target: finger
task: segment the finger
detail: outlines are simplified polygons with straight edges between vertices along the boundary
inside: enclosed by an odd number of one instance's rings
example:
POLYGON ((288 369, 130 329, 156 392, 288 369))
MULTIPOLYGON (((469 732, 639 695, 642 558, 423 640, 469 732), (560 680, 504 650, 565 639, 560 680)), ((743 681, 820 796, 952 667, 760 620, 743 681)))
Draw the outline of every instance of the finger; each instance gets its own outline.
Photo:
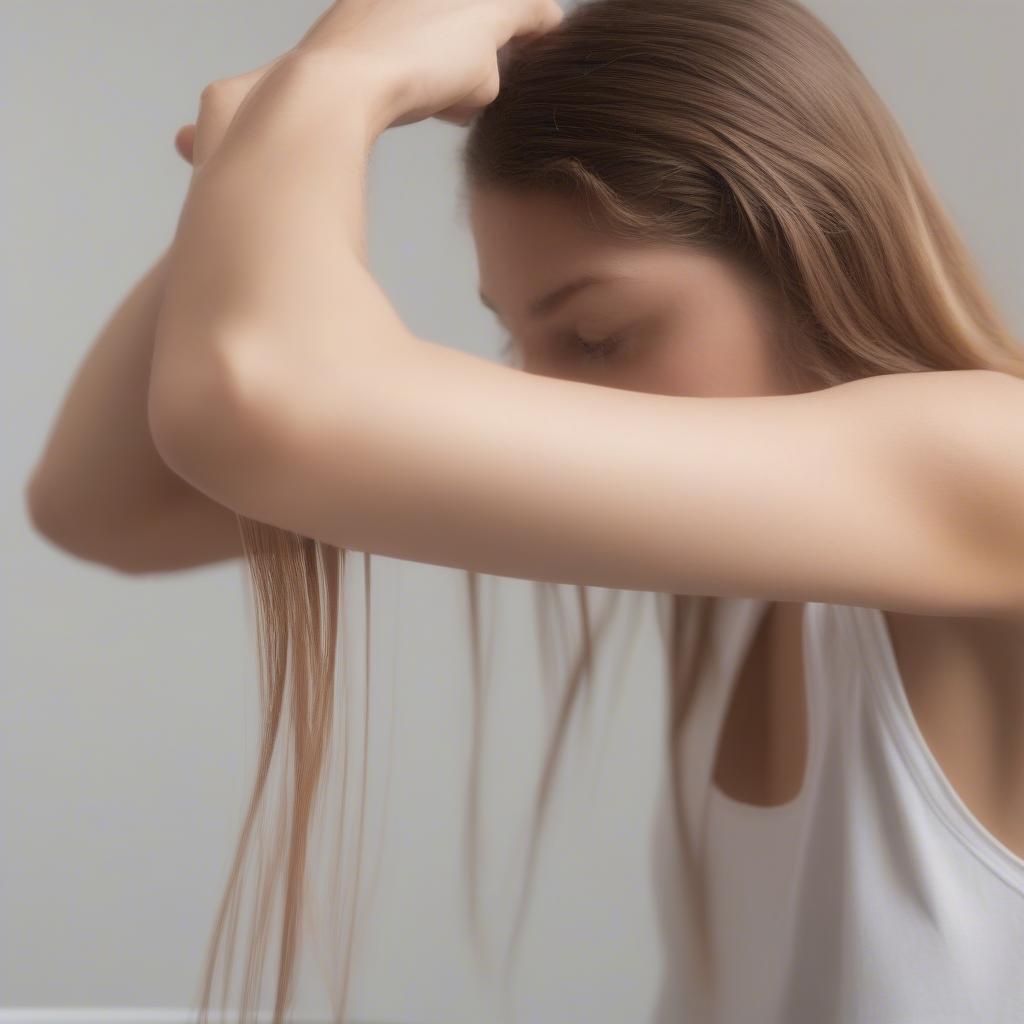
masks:
POLYGON ((525 0, 524 5, 525 11, 519 13, 515 22, 506 26, 499 41, 497 56, 499 70, 503 72, 506 65, 513 62, 522 49, 560 24, 564 17, 564 13, 556 0, 525 0))
POLYGON ((456 105, 448 108, 434 115, 435 118, 455 125, 465 127, 481 109, 477 106, 456 105))
POLYGON ((557 27, 564 18, 564 12, 556 0, 527 0, 526 9, 522 17, 522 21, 513 38, 529 39, 543 34, 557 27))
POLYGON ((189 124, 180 128, 175 137, 174 142, 177 151, 187 163, 192 163, 193 155, 195 132, 195 124, 189 124))

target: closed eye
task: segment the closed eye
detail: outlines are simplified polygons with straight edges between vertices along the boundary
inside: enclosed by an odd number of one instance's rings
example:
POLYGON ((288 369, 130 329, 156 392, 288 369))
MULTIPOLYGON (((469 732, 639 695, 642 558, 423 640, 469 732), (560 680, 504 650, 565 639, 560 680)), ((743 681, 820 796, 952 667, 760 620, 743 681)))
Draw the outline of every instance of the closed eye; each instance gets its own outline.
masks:
MULTIPOLYGON (((622 339, 620 335, 613 335, 603 339, 591 340, 582 338, 573 331, 558 337, 557 344, 569 350, 570 355, 577 356, 585 361, 599 361, 609 358, 619 346, 622 339)), ((503 358, 507 360, 520 353, 520 347, 511 334, 506 334, 502 339, 501 350, 503 358)))

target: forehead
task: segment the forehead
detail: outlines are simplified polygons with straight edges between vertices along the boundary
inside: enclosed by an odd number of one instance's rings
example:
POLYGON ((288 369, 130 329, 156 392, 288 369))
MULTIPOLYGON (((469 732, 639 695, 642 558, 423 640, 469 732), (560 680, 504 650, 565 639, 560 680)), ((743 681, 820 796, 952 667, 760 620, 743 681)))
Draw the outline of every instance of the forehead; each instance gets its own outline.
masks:
POLYGON ((633 247, 613 238, 589 223, 581 209, 568 199, 549 193, 521 193, 490 188, 472 190, 469 199, 469 217, 475 245, 481 280, 517 278, 528 269, 535 272, 545 281, 568 266, 579 264, 586 259, 612 261, 628 253, 633 247))
POLYGON ((469 217, 476 249, 479 291, 501 313, 515 314, 539 297, 574 279, 592 275, 628 284, 633 292, 640 288, 661 294, 701 282, 707 288, 725 269, 720 259, 679 245, 656 245, 650 242, 625 242, 600 231, 567 199, 544 193, 526 194, 490 189, 474 189, 469 196, 469 217))
POLYGON ((488 187, 472 189, 469 196, 469 216, 474 235, 478 243, 487 244, 497 239, 512 244, 534 245, 540 242, 562 246, 605 241, 569 199, 549 192, 522 192, 488 187))

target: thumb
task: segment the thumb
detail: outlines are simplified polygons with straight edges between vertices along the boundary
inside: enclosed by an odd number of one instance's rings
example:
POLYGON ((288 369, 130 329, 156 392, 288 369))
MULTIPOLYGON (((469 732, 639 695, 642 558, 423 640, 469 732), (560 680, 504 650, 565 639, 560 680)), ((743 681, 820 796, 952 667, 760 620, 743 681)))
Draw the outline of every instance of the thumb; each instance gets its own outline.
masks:
POLYGON ((195 135, 195 124, 189 124, 180 128, 177 133, 174 140, 175 148, 185 161, 191 164, 193 160, 193 147, 195 135))

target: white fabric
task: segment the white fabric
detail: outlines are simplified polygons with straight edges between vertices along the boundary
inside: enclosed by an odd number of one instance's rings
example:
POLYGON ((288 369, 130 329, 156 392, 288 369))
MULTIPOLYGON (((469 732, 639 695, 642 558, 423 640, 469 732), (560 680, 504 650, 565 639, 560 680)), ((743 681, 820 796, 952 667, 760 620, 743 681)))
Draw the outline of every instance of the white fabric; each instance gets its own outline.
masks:
POLYGON ((954 791, 916 725, 898 670, 885 617, 879 609, 808 602, 803 613, 805 681, 808 707, 808 762, 799 796, 781 807, 758 807, 733 800, 710 783, 713 756, 738 670, 768 602, 747 598, 723 600, 713 636, 720 666, 702 681, 683 738, 682 786, 689 833, 706 844, 714 948, 724 982, 716 1006, 703 1006, 695 978, 692 939, 682 922, 690 906, 674 831, 667 762, 652 839, 652 875, 664 946, 663 980, 653 1024, 1024 1024, 1024 861, 986 830, 954 791), (707 797, 706 827, 700 827, 700 804, 707 797))

